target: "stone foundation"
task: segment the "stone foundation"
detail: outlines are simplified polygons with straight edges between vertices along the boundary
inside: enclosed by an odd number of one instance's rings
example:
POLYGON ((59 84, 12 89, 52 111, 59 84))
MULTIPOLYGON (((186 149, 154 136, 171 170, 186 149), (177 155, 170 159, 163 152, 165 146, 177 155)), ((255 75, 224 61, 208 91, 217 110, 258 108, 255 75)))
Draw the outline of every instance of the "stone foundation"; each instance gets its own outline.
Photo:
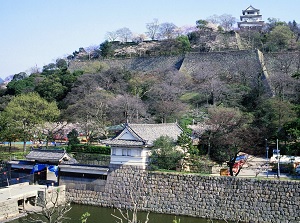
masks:
POLYGON ((140 210, 160 213, 182 215, 216 219, 226 219, 236 221, 240 220, 247 222, 300 222, 300 214, 299 210, 300 196, 300 182, 292 181, 264 180, 229 177, 218 177, 202 176, 191 174, 162 173, 145 171, 138 169, 126 168, 122 167, 109 174, 104 191, 95 191, 71 189, 67 188, 66 196, 75 203, 128 209, 132 208, 133 202, 138 202, 140 210))

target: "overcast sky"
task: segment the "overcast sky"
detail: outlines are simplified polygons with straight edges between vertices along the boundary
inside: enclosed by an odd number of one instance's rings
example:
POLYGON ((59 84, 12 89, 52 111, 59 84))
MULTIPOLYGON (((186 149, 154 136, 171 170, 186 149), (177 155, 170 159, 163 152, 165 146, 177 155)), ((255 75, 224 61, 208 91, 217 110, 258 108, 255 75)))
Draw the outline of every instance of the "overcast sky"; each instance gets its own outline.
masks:
POLYGON ((242 11, 250 5, 261 10, 265 22, 269 18, 277 18, 286 22, 294 20, 300 24, 300 0, 209 0, 132 0, 14 0, 0 0, 0 77, 3 79, 10 75, 25 71, 32 67, 36 66, 41 68, 45 65, 55 61, 56 59, 70 54, 81 47, 86 47, 92 45, 98 45, 105 40, 105 34, 109 31, 113 31, 127 26, 134 33, 146 33, 145 25, 157 18, 160 23, 167 22, 173 23, 179 27, 186 25, 195 25, 195 21, 201 19, 205 19, 213 15, 230 14, 238 19, 242 11))

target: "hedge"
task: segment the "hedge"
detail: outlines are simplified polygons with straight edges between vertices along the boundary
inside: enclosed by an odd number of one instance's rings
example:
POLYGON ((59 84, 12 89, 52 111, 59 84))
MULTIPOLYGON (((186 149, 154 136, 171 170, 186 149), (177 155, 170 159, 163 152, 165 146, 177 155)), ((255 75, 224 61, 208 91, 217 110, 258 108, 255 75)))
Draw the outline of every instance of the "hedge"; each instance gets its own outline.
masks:
POLYGON ((67 147, 67 152, 75 152, 92 153, 96 153, 101 154, 110 155, 111 152, 110 147, 104 146, 87 145, 86 143, 85 145, 79 144, 75 144, 67 147))

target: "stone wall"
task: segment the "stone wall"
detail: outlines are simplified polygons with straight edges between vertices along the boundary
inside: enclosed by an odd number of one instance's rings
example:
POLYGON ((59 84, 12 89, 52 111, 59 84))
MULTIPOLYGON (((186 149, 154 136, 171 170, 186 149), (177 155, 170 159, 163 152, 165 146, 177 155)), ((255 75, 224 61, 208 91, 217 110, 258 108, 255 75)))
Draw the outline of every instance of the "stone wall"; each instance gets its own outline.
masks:
POLYGON ((18 202, 15 201, 17 200, 8 200, 6 201, 0 202, 0 221, 2 222, 8 219, 11 219, 15 217, 19 216, 18 202))
MULTIPOLYGON (((119 59, 110 59, 98 60, 102 62, 104 66, 110 68, 115 67, 124 68, 129 70, 140 71, 145 71, 143 72, 152 71, 170 69, 174 68, 179 69, 184 58, 184 56, 180 55, 178 56, 152 56, 138 57, 119 59)), ((70 71, 79 70, 83 68, 81 67, 88 66, 94 62, 95 61, 81 61, 75 60, 70 62, 68 70, 69 69, 70 71)))
POLYGON ((62 185, 67 185, 68 190, 72 189, 79 190, 101 191, 105 191, 105 187, 107 180, 101 179, 97 179, 81 178, 69 177, 63 176, 65 177, 61 177, 60 180, 59 184, 62 185))
POLYGON ((66 196, 75 203, 104 206, 104 207, 131 208, 134 201, 138 201, 140 210, 169 214, 184 215, 216 219, 226 219, 235 221, 239 220, 247 222, 251 221, 256 222, 300 222, 300 216, 299 208, 300 198, 300 183, 295 181, 262 180, 230 177, 218 177, 204 176, 189 174, 163 173, 143 171, 138 169, 126 168, 122 167, 109 174, 104 191, 100 192, 67 188, 66 196))
POLYGON ((263 71, 257 55, 257 51, 253 50, 241 50, 237 51, 226 51, 218 52, 196 53, 187 53, 180 69, 181 72, 187 73, 193 76, 199 73, 212 74, 208 76, 226 74, 227 78, 229 78, 228 75, 236 75, 242 77, 242 75, 249 77, 256 76, 263 71))

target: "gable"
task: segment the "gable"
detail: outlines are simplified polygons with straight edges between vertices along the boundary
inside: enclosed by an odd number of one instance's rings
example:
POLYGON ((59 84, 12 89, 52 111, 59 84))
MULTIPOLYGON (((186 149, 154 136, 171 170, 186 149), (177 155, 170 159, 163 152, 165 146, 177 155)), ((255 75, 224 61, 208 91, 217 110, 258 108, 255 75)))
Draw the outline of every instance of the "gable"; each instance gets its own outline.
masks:
POLYGON ((134 137, 132 133, 131 134, 127 128, 125 128, 121 133, 118 138, 118 139, 123 140, 133 140, 137 141, 139 139, 135 137, 134 137))
POLYGON ((144 140, 137 134, 128 127, 128 124, 123 130, 115 139, 117 140, 134 141, 138 141, 140 142, 144 140))
POLYGON ((250 5, 249 7, 244 10, 244 12, 249 11, 259 11, 259 10, 250 5))
POLYGON ((118 147, 122 146, 131 147, 152 146, 155 140, 162 136, 168 136, 177 141, 178 136, 182 133, 182 130, 177 123, 150 124, 131 124, 127 123, 125 127, 121 133, 117 136, 115 138, 106 140, 102 140, 102 143, 112 146, 116 146, 118 147))

